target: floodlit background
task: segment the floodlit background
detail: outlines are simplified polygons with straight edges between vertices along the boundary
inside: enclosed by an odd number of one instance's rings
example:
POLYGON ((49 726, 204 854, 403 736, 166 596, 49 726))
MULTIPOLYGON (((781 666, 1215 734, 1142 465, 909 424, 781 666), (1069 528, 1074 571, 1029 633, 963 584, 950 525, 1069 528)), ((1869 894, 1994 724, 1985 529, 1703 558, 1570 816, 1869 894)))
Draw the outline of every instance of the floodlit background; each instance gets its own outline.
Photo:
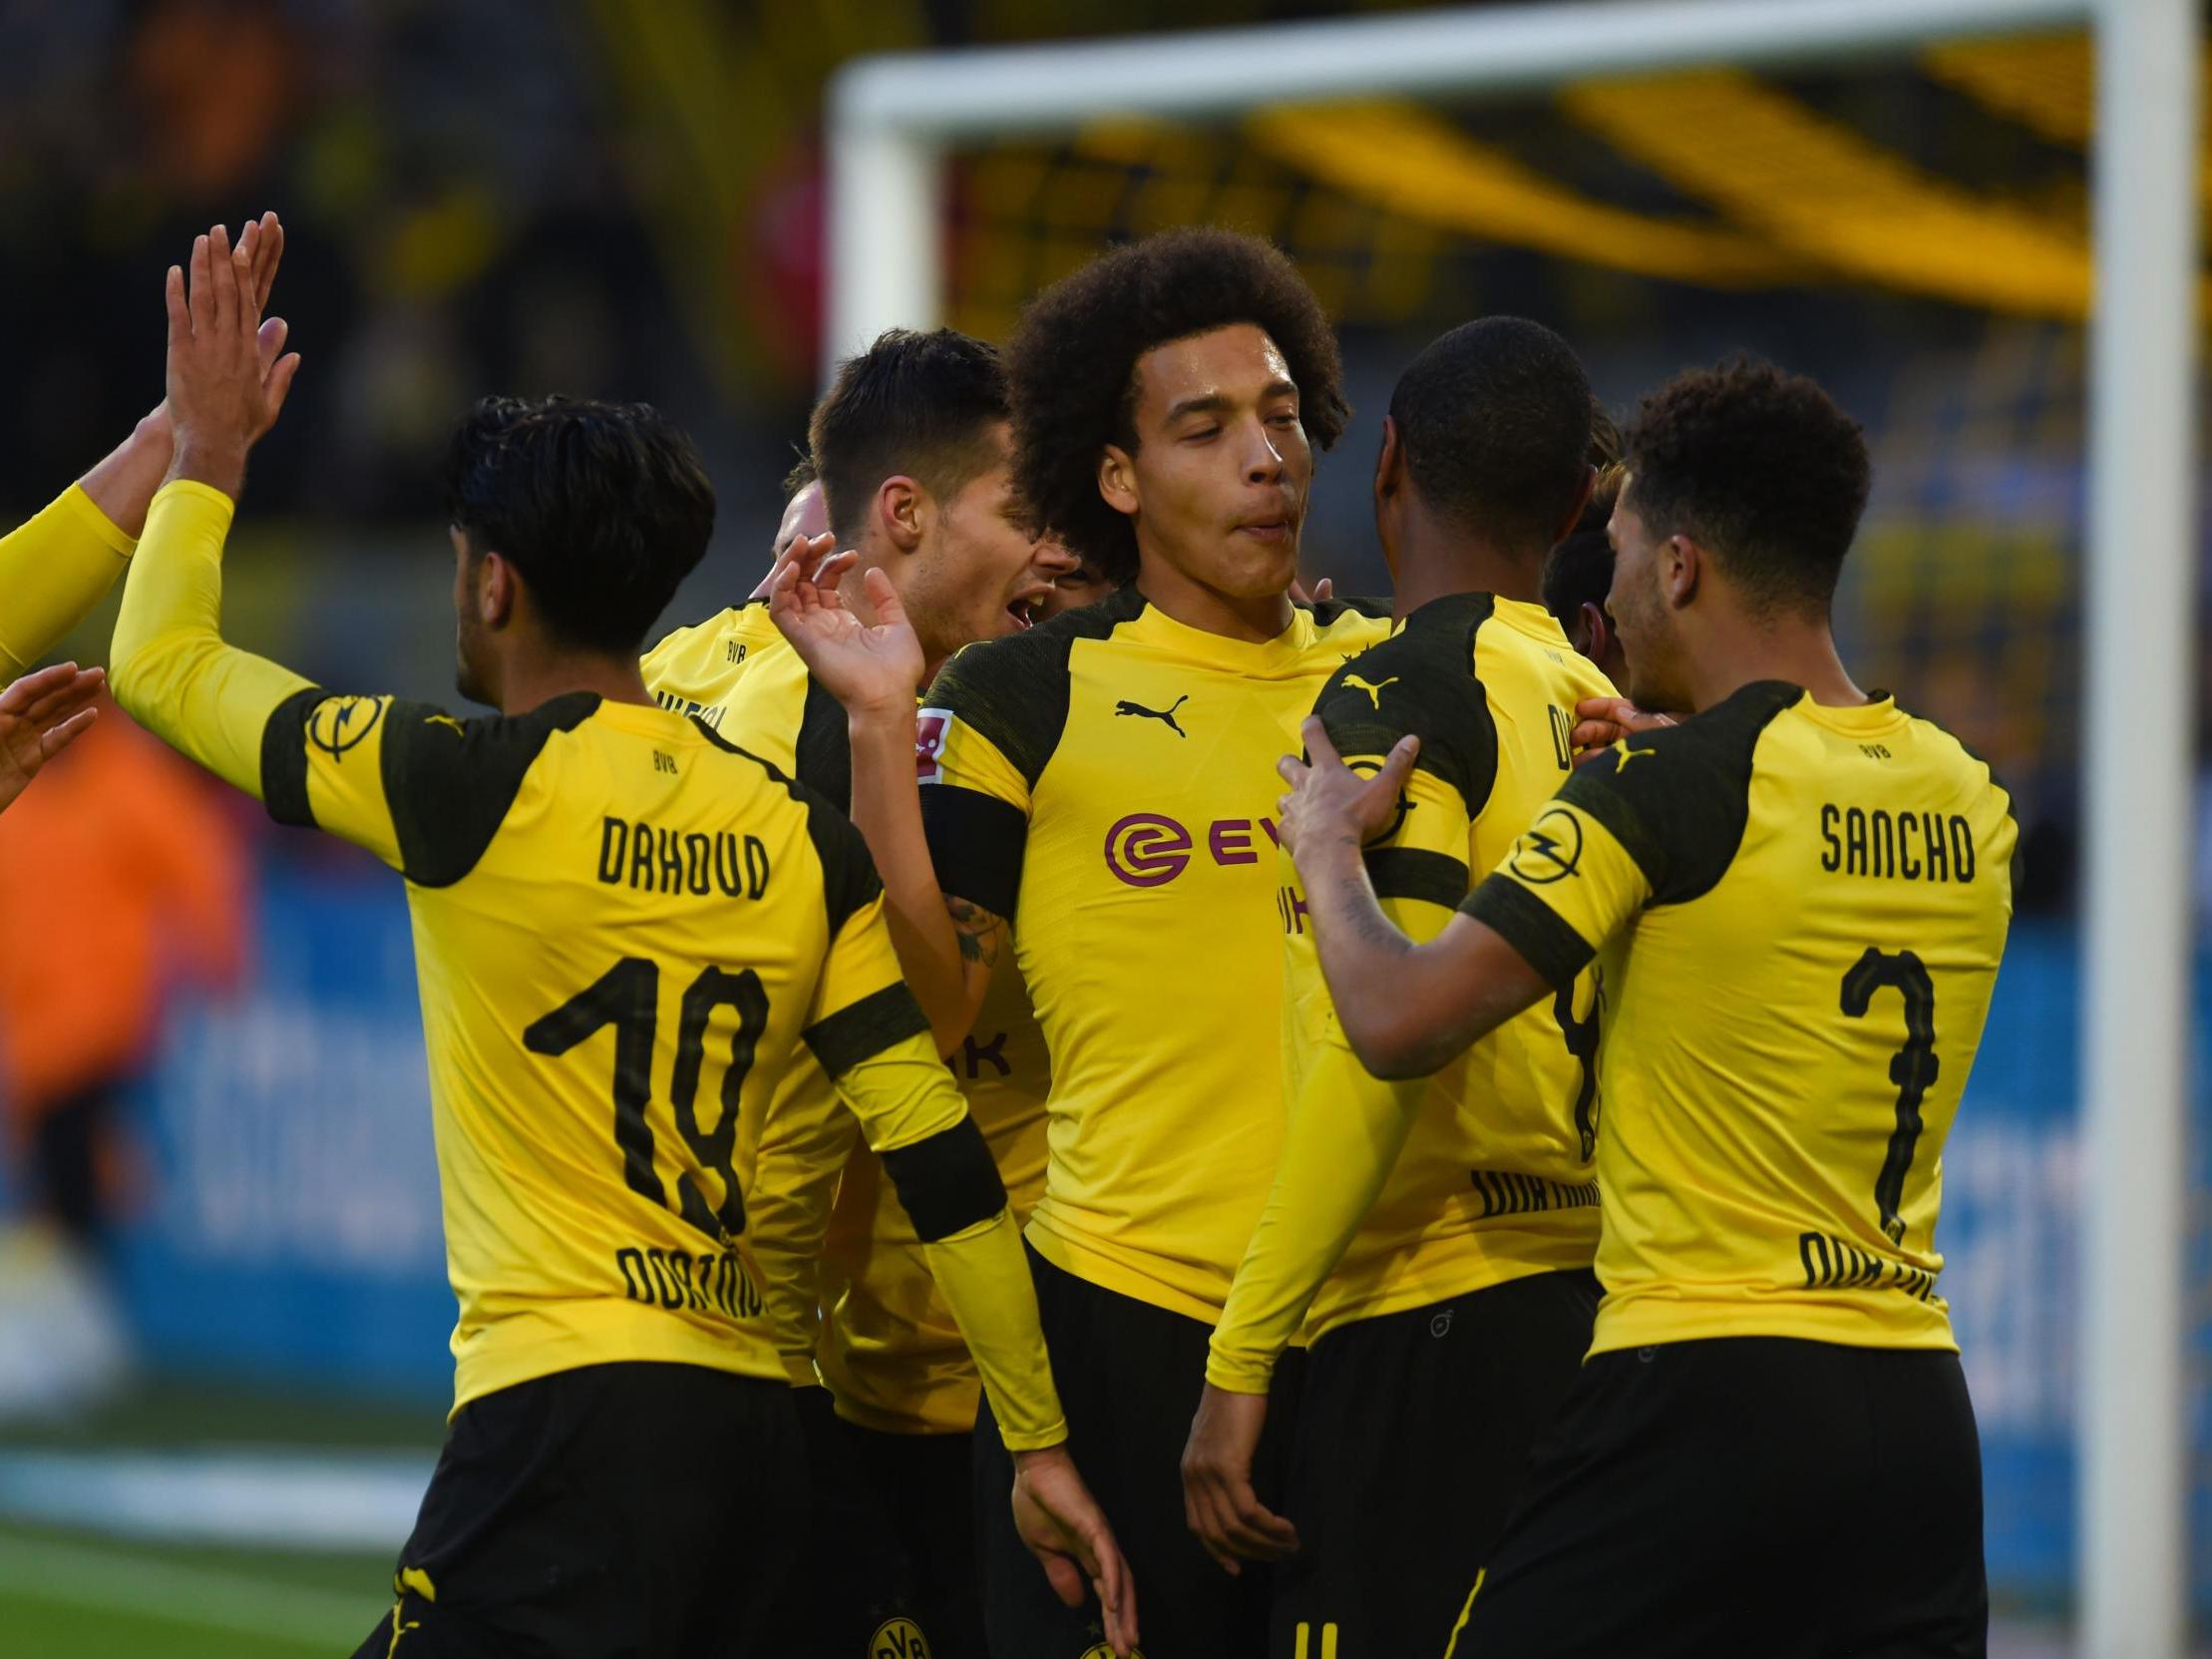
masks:
MULTIPOLYGON (((1533 315, 1569 336, 1617 413, 1675 368, 1746 347, 1818 376, 1870 430, 1878 477, 1838 620, 1859 675, 1962 734, 2013 787, 2025 834, 2022 912, 1946 1174, 1946 1278, 1985 1438, 1992 1588, 2009 1619, 2000 1652, 2061 1651, 2071 1600, 2076 1221, 2077 754, 2089 54, 2078 35, 1985 41, 1795 76, 1712 69, 1462 105, 1375 96, 1326 109, 1267 107, 1267 59, 1254 56, 1255 112, 1232 124, 1125 123, 956 151, 949 204, 949 322, 1003 338, 1026 295, 1115 240, 1194 221, 1263 230, 1294 254, 1342 329, 1356 421, 1317 482, 1306 574, 1379 591, 1365 500, 1381 412, 1398 368, 1435 332, 1485 311, 1533 315)), ((334 686, 451 696, 449 569, 433 466, 457 414, 484 391, 649 398, 681 419, 706 453, 723 503, 715 547, 667 622, 731 604, 757 580, 816 379, 823 305, 821 115, 826 76, 867 51, 1151 31, 1284 18, 1236 0, 837 0, 817 6, 690 0, 33 0, 0 11, 0 518, 23 518, 121 438, 161 394, 161 272, 208 222, 279 208, 290 232, 276 301, 306 362, 282 425, 257 453, 230 565, 230 631, 334 686)), ((442 1429, 450 1322, 410 945, 398 882, 361 855, 263 821, 113 717, 0 823, 0 1650, 33 1654, 290 1655, 342 1651, 375 1620, 442 1429), (73 1246, 41 1218, 58 1179, 87 1225, 73 1246)), ((2210 793, 2201 707, 2145 712, 2142 764, 2190 767, 2210 793)), ((2196 1602, 2212 1609, 2212 1528, 2197 1526, 2196 1602)), ((2212 908, 2212 842, 2181 905, 2212 908)), ((112 605, 72 646, 103 659, 112 605)), ((2212 1263, 2191 1251, 2199 1321, 2212 1263)))

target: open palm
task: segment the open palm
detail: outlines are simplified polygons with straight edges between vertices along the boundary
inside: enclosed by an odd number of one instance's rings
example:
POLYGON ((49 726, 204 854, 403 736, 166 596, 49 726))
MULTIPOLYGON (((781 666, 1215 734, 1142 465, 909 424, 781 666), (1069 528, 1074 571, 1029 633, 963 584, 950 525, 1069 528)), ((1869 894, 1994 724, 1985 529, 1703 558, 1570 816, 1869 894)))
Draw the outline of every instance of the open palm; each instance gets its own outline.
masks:
POLYGON ((849 552, 830 559, 809 579, 795 563, 781 574, 770 598, 771 618, 813 674, 850 713, 866 710, 912 709, 924 667, 924 653, 889 579, 879 569, 866 572, 865 589, 880 621, 869 625, 845 604, 837 589, 838 580, 858 561, 849 552))
POLYGON ((80 669, 74 662, 62 662, 23 676, 0 691, 0 810, 20 794, 46 763, 89 727, 95 716, 94 703, 106 680, 102 669, 80 669))

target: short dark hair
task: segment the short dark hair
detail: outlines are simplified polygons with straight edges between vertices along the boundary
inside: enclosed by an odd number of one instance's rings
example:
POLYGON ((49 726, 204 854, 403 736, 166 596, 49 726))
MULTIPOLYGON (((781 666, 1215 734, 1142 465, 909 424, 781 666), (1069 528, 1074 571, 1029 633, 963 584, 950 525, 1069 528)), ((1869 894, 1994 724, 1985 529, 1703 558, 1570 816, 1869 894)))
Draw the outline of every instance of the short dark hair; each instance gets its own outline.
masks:
POLYGON ((1536 540, 1547 550, 1584 485, 1592 436, 1592 394, 1583 367, 1565 340, 1541 323, 1499 315, 1463 323, 1429 343, 1404 370, 1392 394, 1390 410, 1412 482, 1426 505, 1460 527, 1517 542, 1536 540))
POLYGON ((1725 575, 1760 608, 1825 616, 1869 493, 1872 472, 1862 430, 1816 382, 1757 359, 1739 356, 1714 367, 1682 372, 1644 400, 1625 447, 1635 510, 1655 536, 1689 535, 1709 551, 1725 575))
POLYGON ((1550 552, 1543 571, 1541 592, 1544 607, 1566 628, 1570 628, 1586 603, 1604 609, 1611 588, 1615 557, 1607 527, 1618 499, 1623 473, 1617 463, 1603 468, 1590 500, 1573 531, 1550 552))
POLYGON ((885 477, 911 475, 941 500, 953 497, 1000 459, 991 439, 992 428, 1008 420, 1006 372, 996 347, 947 327, 930 331, 888 329, 864 352, 841 362, 830 388, 813 410, 809 428, 810 453, 823 485, 830 523, 843 542, 858 538, 859 518, 885 477))
POLYGON ((632 654, 708 546, 715 518, 715 495, 698 453, 682 430, 648 404, 617 404, 555 396, 535 400, 494 396, 478 401, 448 445, 443 496, 449 521, 467 535, 473 553, 498 552, 518 569, 550 629, 570 645, 620 655, 632 654))
POLYGON ((1158 346, 1245 322, 1262 328, 1282 351, 1300 396, 1301 423, 1312 446, 1324 451, 1341 435, 1349 418, 1336 336, 1319 303, 1289 257, 1263 238, 1216 227, 1167 231, 1110 251, 1038 294, 1025 309, 1007 352, 1016 437, 1016 481, 1031 509, 1113 585, 1132 580, 1139 566, 1134 528, 1098 491, 1100 453, 1110 442, 1134 451, 1135 368, 1140 356, 1158 346))
POLYGON ((781 487, 786 503, 818 480, 819 472, 811 454, 801 453, 784 476, 781 487))

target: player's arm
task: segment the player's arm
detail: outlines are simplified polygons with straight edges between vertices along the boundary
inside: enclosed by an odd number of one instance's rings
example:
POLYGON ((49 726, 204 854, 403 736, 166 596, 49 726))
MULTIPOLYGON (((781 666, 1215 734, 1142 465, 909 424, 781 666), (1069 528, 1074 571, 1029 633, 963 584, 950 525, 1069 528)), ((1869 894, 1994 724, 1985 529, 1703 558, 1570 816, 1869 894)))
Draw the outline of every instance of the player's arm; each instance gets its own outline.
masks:
POLYGON ((1365 1066, 1379 1077, 1419 1077, 1435 1071, 1484 1035, 1572 979, 1649 901, 1663 878, 1658 839, 1638 830, 1633 812, 1613 786, 1619 761, 1580 769, 1435 939, 1417 945, 1382 913, 1361 858, 1361 844, 1390 820, 1401 783, 1412 765, 1414 744, 1400 744, 1378 776, 1365 778, 1344 767, 1317 721, 1306 722, 1310 765, 1287 756, 1280 768, 1293 791, 1283 803, 1283 832, 1304 885, 1319 957, 1345 1037, 1365 1066))
POLYGON ((1081 1606, 1086 1579, 1104 1607, 1109 1636, 1120 1653, 1136 1640, 1134 1595, 1110 1529, 1066 1452, 1067 1430, 1051 1375, 1025 1255, 997 1172, 981 1135, 929 1039, 928 1024, 901 977, 885 916, 885 902, 861 845, 846 853, 847 869, 827 871, 834 932, 804 1038, 862 1125, 922 1242, 925 1258, 973 1359, 1017 1471, 1013 1498, 1018 1525, 1064 1601, 1081 1606))
POLYGON ((764 1277, 763 1298, 772 1336, 795 1387, 819 1385, 815 1362, 821 1322, 817 1271, 842 1174, 859 1135, 855 1117, 835 1093, 815 1087, 796 1087, 780 1093, 769 1105, 746 1199, 747 1239, 764 1277))
POLYGON ((168 742, 239 788, 263 796, 262 739, 280 705, 310 689, 307 680, 273 662, 227 645, 220 636, 221 554, 250 447, 274 421, 297 367, 296 354, 262 366, 249 265, 260 227, 250 224, 235 251, 220 226, 195 241, 189 283, 176 266, 169 273, 169 399, 176 444, 169 479, 155 499, 117 622, 111 670, 119 703, 168 742))
POLYGON ((171 461, 167 418, 159 411, 140 422, 132 437, 46 508, 0 541, 0 680, 14 680, 97 605, 129 564, 152 497, 171 461))
MULTIPOLYGON (((1370 1073, 1349 1046, 1323 987, 1297 982, 1320 972, 1310 956, 1293 955, 1288 997, 1297 1054, 1284 1146, 1269 1199, 1239 1268, 1208 1353, 1207 1384, 1183 1458, 1187 1521, 1214 1558, 1234 1574, 1240 1559, 1275 1559, 1296 1548, 1295 1528, 1261 1504, 1250 1478, 1275 1366, 1386 1184, 1426 1095, 1427 1079, 1384 1080, 1370 1073)), ((1353 773, 1378 773, 1414 715, 1435 735, 1410 773, 1386 830, 1361 848, 1361 861, 1383 917, 1413 943, 1427 942, 1446 928, 1469 885, 1465 858, 1470 824, 1495 773, 1495 739, 1484 691, 1462 669, 1435 686, 1408 661, 1386 713, 1381 699, 1333 685, 1315 712, 1353 773)))
POLYGON ((771 600, 771 616, 816 676, 848 711, 852 764, 851 817, 869 845, 886 893, 888 923, 908 982, 925 1015, 940 1054, 952 1051, 971 1030, 1008 933, 1003 912, 941 887, 918 785, 916 693, 924 664, 922 648, 887 578, 872 570, 865 578, 881 622, 867 627, 840 601, 836 585, 855 559, 840 553, 809 578, 794 565, 782 570, 771 600))
MULTIPOLYGON (((146 523, 149 507, 172 462, 172 426, 166 402, 139 421, 131 436, 39 514, 0 540, 0 683, 17 678, 97 606, 126 568, 146 523)), ((265 302, 281 254, 282 230, 271 213, 256 228, 247 269, 256 311, 265 302)), ((273 365, 283 346, 285 325, 277 318, 262 325, 257 343, 264 365, 273 365)))

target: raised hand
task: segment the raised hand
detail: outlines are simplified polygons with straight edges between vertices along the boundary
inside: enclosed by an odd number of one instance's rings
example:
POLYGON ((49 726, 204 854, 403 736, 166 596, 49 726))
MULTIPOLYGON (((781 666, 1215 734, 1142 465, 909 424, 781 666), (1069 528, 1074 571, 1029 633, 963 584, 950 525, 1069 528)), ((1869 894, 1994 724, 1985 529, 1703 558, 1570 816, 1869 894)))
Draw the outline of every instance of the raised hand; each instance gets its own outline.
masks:
POLYGON ((170 475, 207 483, 235 497, 242 483, 245 455, 277 418, 299 364, 298 353, 275 355, 283 343, 281 324, 264 340, 259 307, 275 265, 262 255, 263 220, 247 224, 235 249, 221 224, 195 240, 188 274, 173 265, 165 287, 169 316, 168 403, 176 450, 170 475))
POLYGON ((857 562, 857 555, 842 552, 826 560, 810 579, 794 560, 779 571, 770 598, 771 618, 814 675, 852 715, 892 712, 911 716, 926 659, 888 576, 872 568, 865 577, 866 592, 881 621, 868 625, 845 605, 836 584, 857 562))
POLYGON ((1347 842, 1355 849, 1389 828, 1420 745, 1411 734, 1399 740, 1377 772, 1364 776, 1345 765, 1333 747, 1319 718, 1309 716, 1300 729, 1310 761, 1286 755, 1277 768, 1291 791, 1277 803, 1283 844, 1294 854, 1316 851, 1331 842, 1347 842))
POLYGON ((1135 1588, 1105 1515, 1086 1486, 1064 1447, 1018 1453, 1012 1499, 1016 1528, 1026 1546, 1037 1556, 1055 1593, 1069 1607, 1083 1606, 1087 1588, 1100 1602, 1107 1644, 1116 1655, 1128 1656, 1139 1637, 1135 1588))
POLYGON ((1268 1509, 1259 1499, 1252 1482, 1252 1466, 1269 1411, 1268 1396, 1233 1393, 1207 1384, 1181 1461, 1188 1525, 1215 1560, 1231 1575, 1241 1575, 1243 1560, 1271 1561, 1295 1552, 1299 1546, 1295 1525, 1268 1509))
POLYGON ((1576 765, 1587 764, 1616 742, 1636 733, 1671 726, 1678 723, 1673 715, 1644 710, 1624 696, 1586 698, 1576 705, 1577 724, 1571 729, 1570 742, 1576 752, 1576 765))
POLYGON ((0 692, 0 811, 23 791, 46 763, 85 731, 96 717, 95 700, 106 682, 102 668, 80 669, 75 662, 62 662, 19 677, 0 692))
POLYGON ((748 598, 755 601, 770 598, 787 568, 796 567, 802 577, 810 581, 818 580, 823 565, 836 550, 836 535, 826 532, 813 537, 795 537, 775 558, 770 569, 748 598))

